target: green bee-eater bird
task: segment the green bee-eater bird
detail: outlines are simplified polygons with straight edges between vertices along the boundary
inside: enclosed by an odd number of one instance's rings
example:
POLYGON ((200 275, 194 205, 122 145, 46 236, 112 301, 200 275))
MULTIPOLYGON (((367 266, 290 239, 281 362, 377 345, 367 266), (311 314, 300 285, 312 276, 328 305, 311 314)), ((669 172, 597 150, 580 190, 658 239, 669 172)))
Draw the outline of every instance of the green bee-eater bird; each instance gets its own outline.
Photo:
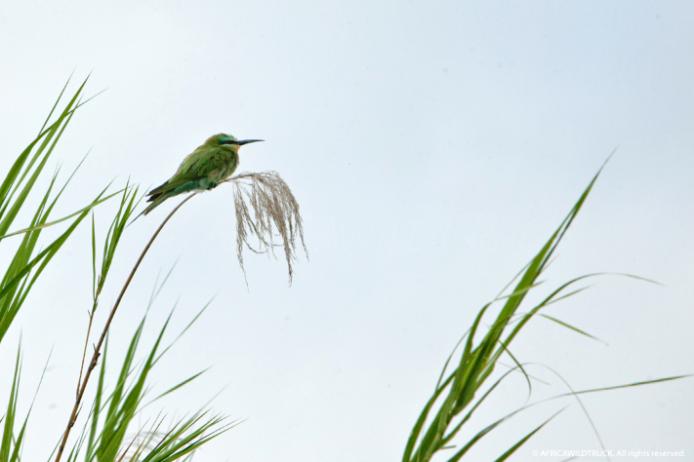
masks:
POLYGON ((142 213, 146 215, 166 200, 174 196, 191 191, 212 189, 233 174, 239 163, 238 151, 241 145, 262 141, 257 139, 238 140, 232 135, 221 133, 210 137, 183 160, 175 174, 166 182, 150 191, 147 195, 147 201, 151 203, 142 213))

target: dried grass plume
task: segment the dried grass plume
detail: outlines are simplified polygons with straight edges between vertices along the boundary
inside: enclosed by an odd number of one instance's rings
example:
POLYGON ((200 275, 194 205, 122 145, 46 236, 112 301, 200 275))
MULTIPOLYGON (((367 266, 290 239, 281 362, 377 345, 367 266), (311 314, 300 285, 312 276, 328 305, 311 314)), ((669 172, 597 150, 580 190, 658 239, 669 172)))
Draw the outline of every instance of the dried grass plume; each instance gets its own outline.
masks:
POLYGON ((302 219, 298 202, 286 182, 274 171, 242 173, 228 180, 234 187, 234 202, 237 227, 237 257, 245 277, 245 270, 243 254, 245 248, 255 253, 269 253, 273 255, 276 248, 281 247, 285 257, 290 284, 293 277, 293 266, 299 245, 306 256, 308 254, 304 240, 302 219))

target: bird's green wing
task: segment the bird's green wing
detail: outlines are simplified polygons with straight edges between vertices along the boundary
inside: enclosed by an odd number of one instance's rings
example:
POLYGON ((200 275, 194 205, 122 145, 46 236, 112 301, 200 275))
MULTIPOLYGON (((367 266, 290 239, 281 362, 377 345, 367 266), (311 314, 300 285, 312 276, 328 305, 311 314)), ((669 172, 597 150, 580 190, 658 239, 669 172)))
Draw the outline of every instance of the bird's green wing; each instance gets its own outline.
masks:
POLYGON ((238 163, 238 159, 235 152, 219 147, 201 146, 185 158, 174 175, 170 179, 147 194, 147 201, 152 203, 144 210, 143 215, 148 213, 169 198, 189 191, 209 189, 214 187, 221 181, 233 173, 238 163))
POLYGON ((172 178, 171 181, 186 181, 197 180, 207 178, 214 173, 229 168, 230 158, 231 153, 224 148, 218 147, 203 147, 197 149, 185 158, 172 178))
POLYGON ((202 146, 185 158, 174 175, 169 180, 152 190, 148 194, 148 201, 154 201, 160 198, 164 200, 169 197, 189 191, 199 189, 208 189, 215 186, 233 172, 238 164, 236 154, 223 148, 202 146))

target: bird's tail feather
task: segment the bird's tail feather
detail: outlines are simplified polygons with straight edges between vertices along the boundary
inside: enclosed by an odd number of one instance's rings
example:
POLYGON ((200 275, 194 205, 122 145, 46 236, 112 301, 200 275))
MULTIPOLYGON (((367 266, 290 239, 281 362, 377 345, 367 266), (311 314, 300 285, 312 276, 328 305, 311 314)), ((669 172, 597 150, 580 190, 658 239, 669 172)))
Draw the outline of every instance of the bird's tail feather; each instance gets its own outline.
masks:
POLYGON ((164 193, 166 192, 167 186, 169 186, 170 182, 166 181, 157 187, 153 189, 147 193, 147 200, 148 202, 152 202, 155 200, 164 193))
POLYGON ((171 182, 167 182, 154 189, 149 192, 147 201, 150 203, 141 214, 146 215, 166 200, 177 195, 197 189, 200 187, 200 182, 196 180, 179 183, 171 182))
POLYGON ((152 211, 152 210, 160 205, 167 199, 171 196, 169 196, 161 194, 154 198, 150 198, 148 201, 150 202, 147 207, 143 210, 142 215, 146 215, 152 211))

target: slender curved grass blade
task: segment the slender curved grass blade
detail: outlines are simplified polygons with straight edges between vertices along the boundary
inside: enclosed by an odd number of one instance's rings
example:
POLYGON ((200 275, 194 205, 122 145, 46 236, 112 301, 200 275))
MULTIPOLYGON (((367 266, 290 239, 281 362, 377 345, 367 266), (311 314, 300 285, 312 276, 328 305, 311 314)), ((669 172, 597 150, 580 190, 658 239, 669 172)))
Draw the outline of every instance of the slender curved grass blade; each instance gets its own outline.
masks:
POLYGON ((564 410, 562 409, 556 413, 551 416, 546 420, 532 430, 500 456, 495 462, 502 462, 506 460, 538 432, 561 412, 564 410))

